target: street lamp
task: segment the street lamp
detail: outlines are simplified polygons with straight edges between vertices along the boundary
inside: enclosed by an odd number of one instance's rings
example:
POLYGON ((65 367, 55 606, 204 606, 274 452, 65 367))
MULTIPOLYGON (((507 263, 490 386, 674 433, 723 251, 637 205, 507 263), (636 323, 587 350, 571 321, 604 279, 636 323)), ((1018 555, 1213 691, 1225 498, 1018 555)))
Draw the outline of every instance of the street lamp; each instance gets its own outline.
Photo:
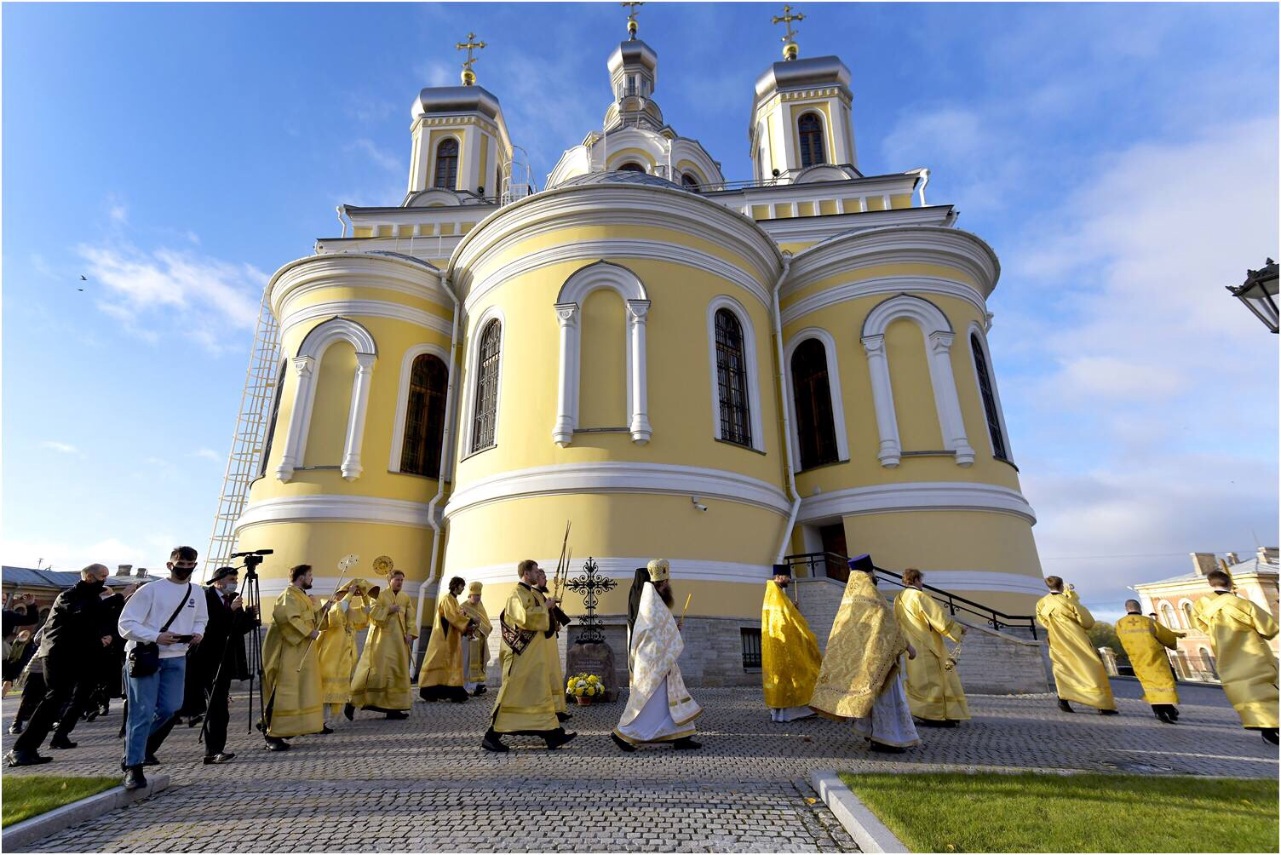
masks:
POLYGON ((1233 296, 1237 298, 1268 327, 1272 333, 1277 334, 1279 329, 1277 300, 1278 292, 1278 264, 1269 257, 1264 267, 1258 270, 1248 270, 1245 282, 1240 286, 1225 286, 1233 296))

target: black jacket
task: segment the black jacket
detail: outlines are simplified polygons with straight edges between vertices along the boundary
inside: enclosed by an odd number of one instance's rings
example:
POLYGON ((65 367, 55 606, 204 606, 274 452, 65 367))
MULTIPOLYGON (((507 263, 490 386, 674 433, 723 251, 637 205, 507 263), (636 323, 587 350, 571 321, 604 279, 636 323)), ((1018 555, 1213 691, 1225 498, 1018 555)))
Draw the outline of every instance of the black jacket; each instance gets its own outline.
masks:
POLYGON ((200 643, 191 649, 188 656, 188 667, 198 685, 207 688, 212 685, 220 664, 225 661, 223 667, 232 680, 243 680, 249 677, 243 637, 253 626, 252 618, 245 609, 231 610, 217 590, 211 585, 204 588, 208 615, 208 621, 204 635, 200 643))
POLYGON ((91 657, 95 660, 104 649, 100 638, 113 635, 108 608, 101 595, 104 587, 81 582, 57 595, 44 626, 44 632, 38 656, 73 657, 87 661, 91 657))

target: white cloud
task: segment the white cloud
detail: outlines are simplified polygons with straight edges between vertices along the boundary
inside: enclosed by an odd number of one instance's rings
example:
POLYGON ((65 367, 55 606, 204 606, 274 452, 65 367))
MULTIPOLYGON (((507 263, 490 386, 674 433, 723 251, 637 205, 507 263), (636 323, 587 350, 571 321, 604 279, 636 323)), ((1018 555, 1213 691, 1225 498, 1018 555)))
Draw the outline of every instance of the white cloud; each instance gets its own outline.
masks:
POLYGON ((80 453, 76 446, 62 442, 50 440, 40 442, 40 447, 53 450, 63 454, 76 455, 80 453))
POLYGON ((192 453, 192 456, 207 459, 219 463, 224 462, 224 457, 213 450, 208 448, 202 448, 192 453))

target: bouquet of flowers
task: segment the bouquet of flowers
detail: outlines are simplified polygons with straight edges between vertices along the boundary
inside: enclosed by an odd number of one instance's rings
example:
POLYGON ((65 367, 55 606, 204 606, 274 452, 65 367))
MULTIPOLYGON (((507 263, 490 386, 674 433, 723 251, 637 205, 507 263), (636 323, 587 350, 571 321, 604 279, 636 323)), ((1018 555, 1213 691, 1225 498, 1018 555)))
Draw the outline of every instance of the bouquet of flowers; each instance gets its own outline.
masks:
POLYGON ((566 693, 579 698, 590 698, 603 696, 606 690, 604 684, 598 676, 593 674, 579 674, 571 677, 567 680, 566 693))

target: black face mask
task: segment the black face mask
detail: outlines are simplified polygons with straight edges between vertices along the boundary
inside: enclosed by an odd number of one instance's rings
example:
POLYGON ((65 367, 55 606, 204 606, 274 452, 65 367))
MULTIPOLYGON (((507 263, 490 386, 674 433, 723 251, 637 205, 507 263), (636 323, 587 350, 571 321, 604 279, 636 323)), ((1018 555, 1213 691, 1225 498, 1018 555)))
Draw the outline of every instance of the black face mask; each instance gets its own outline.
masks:
POLYGON ((174 564, 170 569, 172 574, 177 578, 184 581, 190 578, 195 569, 194 567, 187 567, 185 568, 174 564))
POLYGON ((100 591, 105 587, 106 583, 105 580, 91 580, 83 582, 86 587, 92 590, 96 590, 100 591))

